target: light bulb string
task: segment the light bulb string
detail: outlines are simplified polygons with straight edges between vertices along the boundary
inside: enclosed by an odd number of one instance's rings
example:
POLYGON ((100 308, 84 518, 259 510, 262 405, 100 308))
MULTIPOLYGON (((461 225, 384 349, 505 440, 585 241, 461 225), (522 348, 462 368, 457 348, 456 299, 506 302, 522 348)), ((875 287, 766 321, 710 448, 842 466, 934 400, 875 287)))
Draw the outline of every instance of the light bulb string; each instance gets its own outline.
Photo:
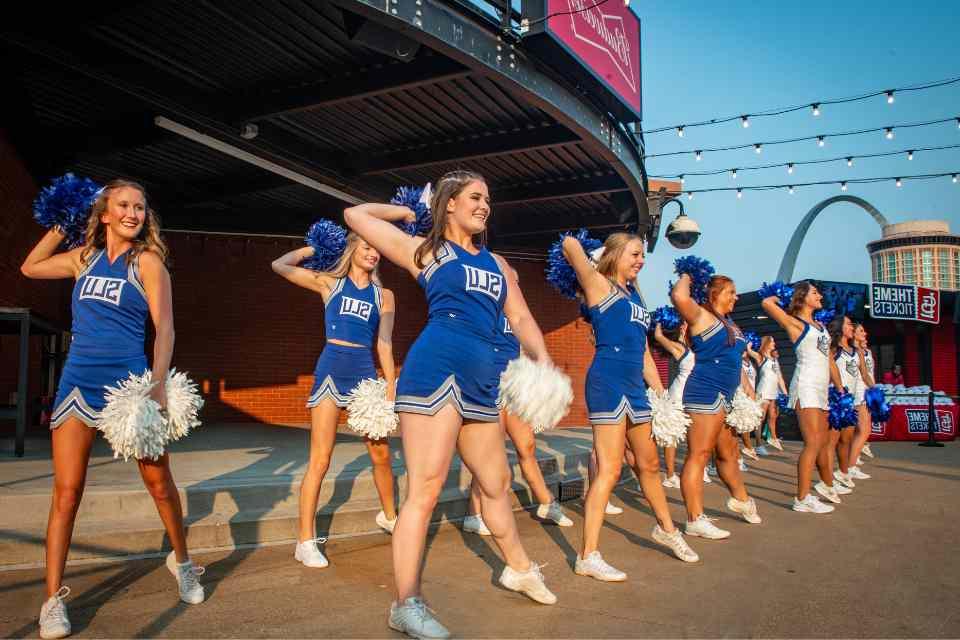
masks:
POLYGON ((890 130, 923 127, 950 122, 957 122, 960 116, 952 116, 952 117, 922 122, 899 124, 849 131, 821 134, 780 140, 755 142, 724 147, 704 148, 644 155, 644 159, 692 154, 699 154, 711 152, 720 152, 752 148, 759 144, 765 146, 781 145, 824 138, 831 138, 860 135, 890 130))
POLYGON ((825 99, 812 101, 802 104, 749 113, 740 113, 736 115, 695 122, 677 124, 668 126, 654 128, 641 131, 644 135, 676 130, 680 127, 691 128, 725 123, 739 120, 745 117, 751 118, 772 117, 815 107, 861 101, 877 96, 886 95, 890 92, 901 93, 930 89, 960 83, 960 76, 946 79, 897 88, 889 88, 842 98, 825 99))
POLYGON ((671 175, 649 175, 648 177, 658 179, 674 179, 683 177, 720 175, 735 170, 739 172, 794 166, 811 165, 870 158, 894 156, 903 154, 945 150, 960 148, 960 144, 942 146, 905 149, 898 151, 868 154, 849 154, 838 157, 825 159, 796 161, 713 170, 684 172, 671 175))
POLYGON ((696 189, 684 189, 677 193, 688 194, 731 191, 739 192, 746 191, 759 191, 827 185, 838 185, 844 183, 849 185, 856 184, 867 184, 899 180, 903 181, 910 180, 926 180, 952 176, 960 174, 960 170, 942 173, 865 178, 853 179, 833 180, 806 182, 796 182, 766 185, 750 185, 731 187, 723 187, 696 189))

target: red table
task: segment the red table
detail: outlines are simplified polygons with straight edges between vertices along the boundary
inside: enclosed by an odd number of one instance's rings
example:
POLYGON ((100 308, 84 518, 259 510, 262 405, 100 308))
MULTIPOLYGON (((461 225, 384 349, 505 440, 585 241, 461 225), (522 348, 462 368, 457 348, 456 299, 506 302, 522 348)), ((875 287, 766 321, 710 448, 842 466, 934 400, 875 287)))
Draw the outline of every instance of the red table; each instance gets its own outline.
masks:
MULTIPOLYGON (((891 405, 891 417, 886 423, 876 423, 872 425, 871 441, 887 440, 898 441, 920 441, 928 439, 928 422, 929 408, 927 404, 917 405, 891 405)), ((935 440, 952 441, 957 437, 958 411, 958 405, 953 405, 934 405, 938 418, 938 428, 935 434, 935 440)))

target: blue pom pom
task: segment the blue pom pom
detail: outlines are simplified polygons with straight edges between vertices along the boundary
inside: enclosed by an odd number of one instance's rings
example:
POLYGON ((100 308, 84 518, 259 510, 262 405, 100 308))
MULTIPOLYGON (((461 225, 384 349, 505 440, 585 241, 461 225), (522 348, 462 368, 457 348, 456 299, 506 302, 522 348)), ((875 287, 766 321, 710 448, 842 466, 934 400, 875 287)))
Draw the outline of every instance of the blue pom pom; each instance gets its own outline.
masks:
POLYGON ((891 409, 885 398, 885 393, 882 387, 878 386, 873 386, 865 391, 865 402, 873 421, 878 423, 887 422, 891 416, 891 409))
POLYGON ((326 219, 321 219, 312 224, 308 230, 305 239, 306 244, 314 249, 314 255, 304 260, 300 266, 316 271, 328 271, 335 265, 345 250, 347 233, 344 228, 326 219))
POLYGON ((566 232, 560 235, 560 238, 551 245, 547 254, 547 267, 545 271, 547 281, 556 288, 561 295, 568 298, 574 299, 580 288, 573 268, 567 263, 562 250, 562 242, 564 238, 571 235, 579 241, 584 250, 588 255, 594 250, 602 246, 602 241, 589 237, 587 229, 581 229, 576 232, 566 232))
POLYGON ((745 339, 751 346, 754 351, 759 351, 761 343, 761 338, 757 333, 748 331, 742 333, 745 339))
POLYGON ((710 262, 704 259, 691 255, 676 259, 674 263, 675 271, 678 275, 688 274, 691 278, 691 295, 696 302, 703 305, 707 299, 707 287, 711 278, 715 274, 715 270, 710 262))
POLYGON ((829 412, 828 417, 830 426, 835 429, 840 429, 857 424, 858 418, 852 394, 845 391, 838 391, 835 387, 831 386, 829 390, 829 412))
POLYGON ((776 281, 770 284, 763 282, 761 287, 758 292, 759 296, 761 300, 765 299, 771 296, 777 296, 779 305, 782 309, 787 307, 793 294, 793 288, 786 284, 780 281, 776 281))
POLYGON ((781 412, 789 412, 793 410, 789 406, 789 396, 779 391, 777 398, 777 404, 781 412))
POLYGON ((82 245, 93 202, 102 188, 89 178, 82 178, 68 173, 53 180, 51 184, 43 188, 33 203, 34 218, 46 229, 59 225, 66 236, 65 243, 71 249, 82 245))
POLYGON ((663 331, 671 331, 676 329, 681 325, 682 321, 676 309, 669 305, 664 305, 654 310, 651 314, 651 328, 659 324, 663 331))
POLYGON ((432 215, 429 205, 420 201, 425 187, 401 186, 391 200, 390 204, 405 206, 414 211, 416 218, 413 223, 400 222, 394 223, 406 233, 413 236, 419 235, 426 236, 432 228, 432 215))
POLYGON ((836 316, 836 311, 832 309, 823 309, 816 311, 813 315, 813 319, 822 325, 828 325, 836 316))

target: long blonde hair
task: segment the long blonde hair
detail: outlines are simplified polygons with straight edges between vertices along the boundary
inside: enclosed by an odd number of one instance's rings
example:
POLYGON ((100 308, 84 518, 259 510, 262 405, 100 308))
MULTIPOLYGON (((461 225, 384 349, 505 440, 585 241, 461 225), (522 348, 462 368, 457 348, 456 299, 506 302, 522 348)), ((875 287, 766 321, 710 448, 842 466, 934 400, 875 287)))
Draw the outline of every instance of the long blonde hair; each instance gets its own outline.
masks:
POLYGON ((145 251, 149 250, 157 254, 165 264, 169 254, 168 248, 160 235, 160 221, 158 215, 149 205, 149 201, 145 188, 137 182, 125 179, 113 179, 99 193, 93 203, 84 239, 84 248, 81 253, 81 262, 86 262, 93 252, 104 248, 106 243, 106 228, 100 221, 101 215, 106 211, 110 195, 115 189, 127 187, 140 191, 143 196, 146 210, 144 223, 138 236, 133 242, 133 246, 125 260, 129 264, 145 251))
POLYGON ((635 234, 624 232, 616 232, 608 236, 603 245, 604 251, 596 267, 597 271, 612 283, 616 283, 616 270, 618 262, 621 258, 627 244, 633 240, 643 240, 635 234))
MULTIPOLYGON (((317 273, 318 276, 326 276, 339 279, 345 277, 349 274, 352 264, 352 259, 361 242, 365 242, 361 236, 354 232, 350 232, 347 236, 346 244, 343 253, 334 265, 327 271, 317 273)), ((371 280, 378 284, 381 284, 379 273, 379 262, 370 274, 371 280)))
POLYGON ((417 248, 414 255, 414 264, 421 269, 425 266, 425 259, 428 254, 436 261, 438 250, 445 240, 445 233, 448 216, 447 207, 450 199, 458 196, 468 184, 475 181, 486 182, 483 176, 475 172, 464 170, 456 170, 444 174, 438 182, 432 196, 430 205, 432 218, 432 228, 424 240, 417 248))

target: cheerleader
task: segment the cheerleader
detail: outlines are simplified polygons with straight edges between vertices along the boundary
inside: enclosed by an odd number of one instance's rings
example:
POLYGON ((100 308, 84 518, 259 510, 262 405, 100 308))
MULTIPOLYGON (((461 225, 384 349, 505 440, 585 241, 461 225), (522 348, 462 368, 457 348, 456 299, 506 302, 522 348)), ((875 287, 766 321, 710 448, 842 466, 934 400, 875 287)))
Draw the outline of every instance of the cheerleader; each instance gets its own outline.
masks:
MULTIPOLYGON (((751 399, 758 400, 756 393, 757 375, 757 371, 751 360, 760 358, 753 349, 748 340, 742 359, 743 378, 741 383, 741 387, 746 395, 751 399)), ((742 441, 741 454, 750 458, 755 461, 759 461, 759 452, 751 444, 751 432, 745 432, 741 434, 742 441)), ((757 433, 757 440, 759 444, 760 426, 752 433, 757 433)), ((741 471, 747 470, 741 459, 741 471)))
POLYGON ((789 406, 796 410, 804 444, 797 463, 797 489, 792 508, 796 511, 822 514, 832 512, 834 507, 820 502, 810 491, 814 466, 818 467, 822 485, 827 489, 821 494, 832 501, 840 499, 832 489, 832 470, 819 463, 819 453, 827 444, 829 403, 828 398, 828 386, 836 370, 829 355, 830 337, 825 328, 813 318, 813 313, 822 308, 822 296, 816 287, 807 280, 795 285, 787 310, 780 308, 776 294, 766 297, 762 302, 763 310, 787 332, 795 347, 797 360, 789 390, 789 406))
POLYGON ((775 339, 768 335, 763 337, 761 342, 759 371, 758 398, 762 403, 765 421, 768 428, 769 434, 766 438, 767 444, 783 452, 783 446, 777 435, 776 426, 779 408, 777 402, 779 392, 787 393, 776 356, 775 339))
MULTIPOLYGON (((46 536, 46 597, 40 613, 40 636, 45 639, 67 637, 72 631, 64 600, 71 590, 61 582, 77 512, 85 485, 86 473, 98 415, 105 406, 105 386, 115 386, 133 373, 139 375, 151 370, 155 384, 149 396, 166 409, 165 384, 175 342, 170 277, 165 265, 168 251, 161 237, 158 215, 149 207, 145 189, 134 181, 114 180, 100 191, 94 202, 82 246, 65 252, 56 252, 65 237, 59 226, 49 230, 26 258, 20 270, 26 277, 36 279, 75 278, 72 296, 72 342, 59 384, 51 419, 54 486, 46 536), (155 328, 152 368, 144 353, 145 325, 148 314, 155 328)), ((177 580, 181 600, 192 605, 204 601, 204 591, 197 578, 204 570, 193 565, 188 554, 180 497, 170 469, 167 453, 154 460, 136 460, 144 483, 154 500, 173 550, 166 558, 166 565, 177 580)))
MULTIPOLYGON (((862 357, 853 346, 854 325, 846 315, 834 317, 828 328, 831 338, 831 355, 840 379, 841 387, 854 395, 854 405, 863 404, 863 394, 857 399, 857 392, 863 385, 860 363, 862 357)), ((833 459, 835 453, 840 469, 833 471, 833 476, 837 483, 834 487, 838 495, 850 494, 854 485, 849 474, 849 456, 854 435, 853 425, 835 426, 831 424, 828 446, 821 452, 821 456, 826 456, 824 465, 833 470, 833 459)))
POLYGON ((497 404, 499 373, 494 342, 501 311, 506 316, 524 351, 540 363, 550 363, 544 340, 516 282, 503 276, 510 269, 504 259, 473 243, 473 237, 485 230, 491 210, 487 184, 479 174, 456 170, 441 177, 431 199, 433 226, 427 238, 408 236, 391 223, 416 220, 413 211, 400 205, 362 204, 345 209, 344 218, 349 227, 369 241, 387 259, 408 271, 426 291, 429 321, 408 352, 398 381, 396 402, 408 477, 408 493, 393 534, 393 562, 398 600, 391 604, 388 625, 413 637, 445 638, 450 636, 423 601, 421 593, 421 570, 428 528, 456 448, 480 487, 483 518, 506 561, 499 582, 543 604, 554 604, 557 598, 546 587, 539 566, 529 559, 520 541, 509 495, 510 475, 497 404))
POLYGON ((673 288, 671 296, 674 305, 687 324, 687 337, 696 356, 696 362, 683 390, 683 406, 693 419, 688 432, 688 451, 681 478, 681 488, 687 511, 686 534, 711 539, 729 538, 730 532, 717 528, 703 512, 703 485, 701 478, 711 453, 716 450, 718 475, 731 493, 726 506, 752 524, 761 523, 754 500, 748 496, 738 465, 737 441, 731 429, 726 426, 726 416, 732 408, 732 400, 739 384, 745 382, 741 361, 747 343, 741 332, 729 318, 737 299, 734 283, 729 277, 714 275, 707 286, 705 303, 701 306, 691 297, 691 276, 683 274, 673 288))
MULTIPOLYGON (((573 521, 565 515, 560 505, 548 488, 536 458, 536 442, 532 427, 505 410, 501 410, 499 417, 501 426, 509 436, 514 444, 522 474, 538 504, 535 515, 542 520, 551 521, 562 527, 573 527, 573 521)), ((509 362, 520 355, 520 346, 505 315, 500 316, 497 333, 498 343, 494 350, 497 361, 497 368, 502 374, 509 362)), ((481 512, 481 498, 478 483, 474 479, 471 483, 469 512, 463 523, 463 530, 485 536, 492 535, 484 523, 481 512)), ((511 269, 512 278, 517 282, 517 273, 511 269)))
POLYGON ((858 414, 858 422, 850 449, 850 462, 849 477, 854 480, 861 479, 869 479, 870 475, 863 472, 858 466, 863 462, 860 458, 861 452, 871 457, 868 440, 871 434, 872 418, 865 402, 865 391, 875 384, 874 374, 875 370, 873 355, 868 345, 866 329, 862 323, 856 323, 854 327, 854 344, 858 357, 857 361, 860 369, 860 383, 855 392, 855 402, 858 414))
MULTIPOLYGON (((350 233, 341 257, 329 271, 318 272, 297 265, 314 254, 314 248, 307 246, 288 252, 271 263, 272 270, 292 283, 319 294, 324 304, 324 330, 326 342, 316 364, 313 385, 306 405, 311 415, 310 449, 308 467, 301 482, 299 509, 299 532, 294 557, 306 567, 323 568, 330 564, 318 546, 327 540, 316 536, 316 513, 321 485, 329 466, 334 447, 341 410, 348 406, 350 392, 364 380, 377 378, 372 353, 374 339, 387 387, 387 400, 394 400, 396 375, 392 346, 392 334, 395 317, 395 298, 393 292, 380 286, 377 268, 380 260, 378 251, 356 234, 350 233)), ((382 508, 374 520, 380 527, 391 533, 395 525, 394 483, 388 439, 373 440, 365 436, 364 441, 373 466, 374 481, 382 508)))
POLYGON ((641 238, 627 233, 613 233, 606 239, 602 255, 595 266, 576 237, 566 236, 562 242, 563 255, 574 271, 587 306, 596 346, 595 354, 586 378, 586 400, 598 463, 598 473, 588 490, 585 501, 582 550, 575 563, 575 573, 604 581, 625 581, 628 575, 604 561, 598 549, 605 508, 613 489, 620 478, 626 440, 638 463, 634 468, 644 494, 658 521, 652 534, 655 541, 671 549, 678 558, 687 562, 696 562, 699 558, 686 543, 672 521, 659 475, 659 459, 655 442, 651 436, 651 414, 644 381, 657 392, 663 390, 655 364, 647 346, 647 333, 650 317, 634 284, 636 277, 644 262, 644 250, 641 238))

